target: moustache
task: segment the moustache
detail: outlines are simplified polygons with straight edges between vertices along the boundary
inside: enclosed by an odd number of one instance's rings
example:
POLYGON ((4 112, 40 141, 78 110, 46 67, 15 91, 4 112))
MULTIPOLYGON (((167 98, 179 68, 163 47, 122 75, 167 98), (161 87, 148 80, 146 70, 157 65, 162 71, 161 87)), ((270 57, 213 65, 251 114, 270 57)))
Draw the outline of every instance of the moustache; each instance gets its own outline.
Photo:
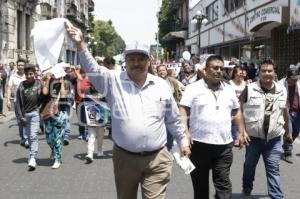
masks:
POLYGON ((141 66, 137 64, 133 65, 133 68, 140 68, 141 66))

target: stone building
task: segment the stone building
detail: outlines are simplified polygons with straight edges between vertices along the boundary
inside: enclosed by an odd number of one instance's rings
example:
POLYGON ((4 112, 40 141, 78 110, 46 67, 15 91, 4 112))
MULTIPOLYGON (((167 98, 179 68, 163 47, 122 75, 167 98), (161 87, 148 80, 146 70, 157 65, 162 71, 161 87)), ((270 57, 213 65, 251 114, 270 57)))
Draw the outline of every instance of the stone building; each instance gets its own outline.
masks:
POLYGON ((6 64, 11 61, 16 61, 20 57, 25 58, 29 60, 34 60, 32 41, 30 37, 30 33, 35 21, 39 18, 36 13, 37 0, 0 0, 0 59, 2 63, 6 64))
MULTIPOLYGON (((53 19, 51 18, 61 17, 69 19, 75 26, 81 29, 84 34, 90 31, 89 22, 89 15, 94 9, 94 2, 91 0, 40 0, 37 7, 40 18, 40 20, 53 19)), ((73 43, 69 38, 66 38, 61 52, 61 59, 67 63, 75 64, 79 64, 77 53, 77 50, 73 43)))
MULTIPOLYGON (((32 63, 36 62, 34 54, 33 44, 33 40, 30 36, 31 30, 34 26, 34 21, 45 20, 60 17, 68 18, 73 24, 81 29, 83 33, 85 33, 90 30, 88 21, 90 12, 94 11, 94 4, 93 0, 0 0, 0 40, 0 62, 7 64, 12 61, 16 61, 20 57, 28 59, 32 63)), ((78 64, 77 53, 76 49, 72 42, 66 37, 61 53, 61 59, 66 62, 74 64, 78 64)))

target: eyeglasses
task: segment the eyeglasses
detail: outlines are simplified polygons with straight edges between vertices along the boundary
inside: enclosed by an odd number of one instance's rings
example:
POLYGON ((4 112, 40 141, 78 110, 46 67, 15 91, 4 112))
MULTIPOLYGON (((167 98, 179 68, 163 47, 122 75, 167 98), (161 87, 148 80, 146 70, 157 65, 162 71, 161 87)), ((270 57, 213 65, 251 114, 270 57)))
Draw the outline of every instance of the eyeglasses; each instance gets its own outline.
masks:
POLYGON ((125 61, 128 63, 136 63, 134 62, 142 63, 147 62, 149 59, 147 56, 138 54, 139 55, 127 55, 125 61))
POLYGON ((136 56, 132 57, 128 56, 126 58, 126 62, 130 64, 135 63, 136 63, 136 62, 141 64, 146 63, 149 59, 145 56, 136 56))
POLYGON ((219 65, 221 66, 215 65, 209 65, 208 67, 214 70, 218 70, 222 71, 225 70, 224 66, 219 65))

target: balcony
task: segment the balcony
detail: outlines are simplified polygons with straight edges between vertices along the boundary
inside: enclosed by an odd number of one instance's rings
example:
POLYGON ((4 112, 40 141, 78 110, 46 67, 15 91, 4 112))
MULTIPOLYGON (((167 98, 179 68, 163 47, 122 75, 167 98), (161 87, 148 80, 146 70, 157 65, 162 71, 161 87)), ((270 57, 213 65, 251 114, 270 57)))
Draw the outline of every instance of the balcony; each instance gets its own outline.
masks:
POLYGON ((36 4, 35 5, 39 3, 39 0, 27 0, 28 3, 36 4))
POLYGON ((174 29, 175 31, 186 30, 188 29, 188 22, 186 21, 181 20, 183 19, 177 18, 175 22, 175 28, 174 29))
POLYGON ((73 1, 66 1, 65 8, 65 14, 67 18, 72 19, 76 19, 77 17, 77 7, 74 3, 73 1))
POLYGON ((51 19, 52 18, 52 14, 51 10, 52 12, 52 7, 49 3, 45 2, 41 2, 43 3, 40 3, 41 12, 41 16, 47 19, 51 19))
POLYGON ((179 9, 179 8, 181 5, 183 1, 181 0, 171 0, 170 5, 169 13, 172 13, 179 9))
POLYGON ((80 24, 82 24, 82 21, 81 14, 78 10, 76 13, 76 21, 80 24))
POLYGON ((93 0, 89 0, 88 5, 88 12, 93 12, 94 10, 94 5, 95 7, 93 0))
POLYGON ((86 20, 85 15, 83 12, 78 12, 77 17, 78 15, 77 19, 78 23, 84 26, 86 20))

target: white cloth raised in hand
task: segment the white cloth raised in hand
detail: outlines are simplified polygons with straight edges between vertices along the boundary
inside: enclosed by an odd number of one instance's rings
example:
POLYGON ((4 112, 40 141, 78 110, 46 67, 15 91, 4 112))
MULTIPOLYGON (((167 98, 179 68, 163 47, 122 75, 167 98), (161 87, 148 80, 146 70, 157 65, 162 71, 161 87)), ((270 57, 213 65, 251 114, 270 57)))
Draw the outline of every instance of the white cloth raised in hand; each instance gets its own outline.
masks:
POLYGON ((33 28, 31 34, 34 38, 34 46, 36 59, 41 71, 45 71, 58 63, 58 60, 62 47, 66 32, 65 30, 64 23, 66 20, 63 18, 56 18, 54 19, 35 22, 34 29, 33 28))

